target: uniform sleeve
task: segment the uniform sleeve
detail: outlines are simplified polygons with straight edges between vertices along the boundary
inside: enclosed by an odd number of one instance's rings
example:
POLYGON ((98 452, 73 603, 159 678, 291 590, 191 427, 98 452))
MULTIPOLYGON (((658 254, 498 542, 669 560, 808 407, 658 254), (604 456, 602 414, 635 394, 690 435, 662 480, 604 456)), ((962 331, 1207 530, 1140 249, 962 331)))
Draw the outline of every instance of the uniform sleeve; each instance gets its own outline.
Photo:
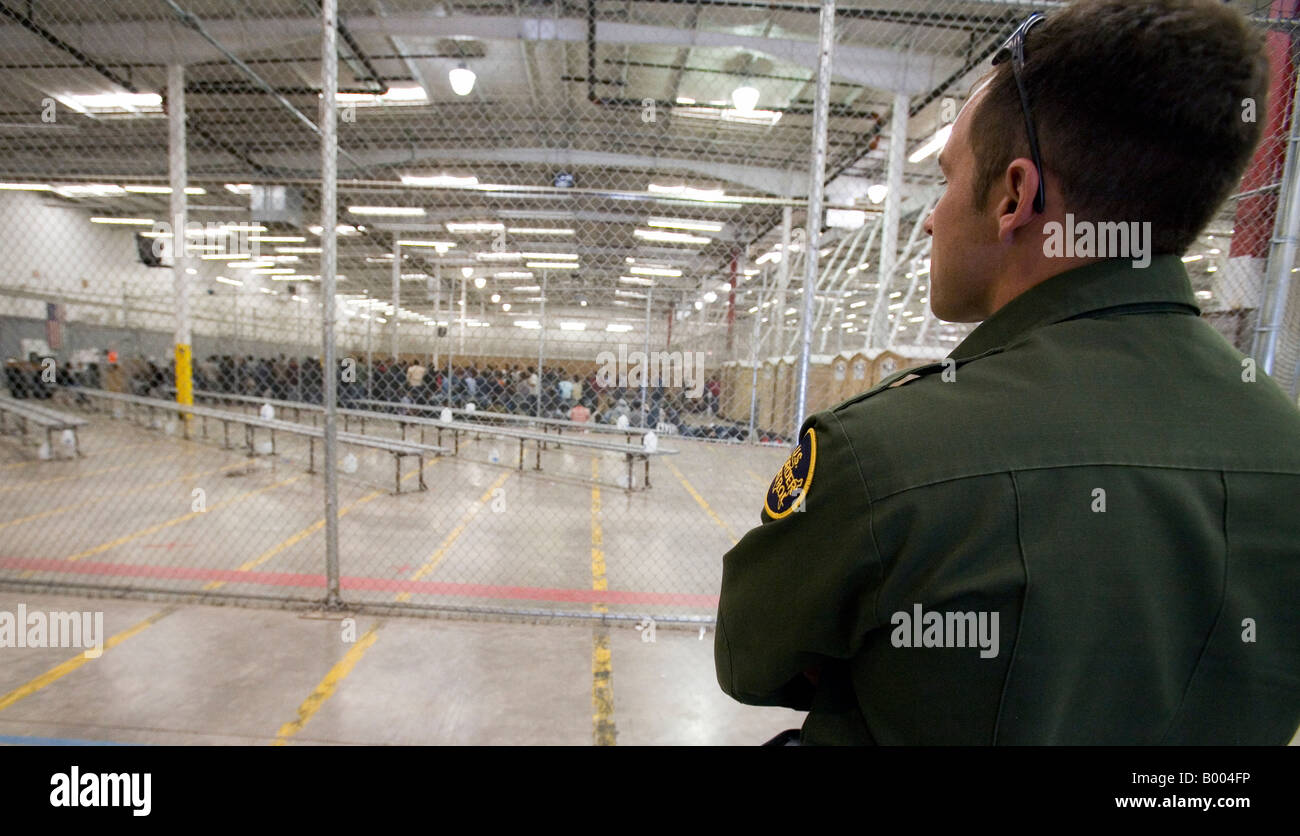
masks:
POLYGON ((872 541, 870 505, 856 453, 834 413, 818 413, 802 427, 799 446, 778 472, 762 501, 761 523, 724 556, 714 659, 719 683, 725 693, 742 702, 758 705, 782 705, 806 711, 814 691, 802 671, 831 659, 848 659, 857 652, 866 633, 878 625, 874 612, 882 569, 872 541))

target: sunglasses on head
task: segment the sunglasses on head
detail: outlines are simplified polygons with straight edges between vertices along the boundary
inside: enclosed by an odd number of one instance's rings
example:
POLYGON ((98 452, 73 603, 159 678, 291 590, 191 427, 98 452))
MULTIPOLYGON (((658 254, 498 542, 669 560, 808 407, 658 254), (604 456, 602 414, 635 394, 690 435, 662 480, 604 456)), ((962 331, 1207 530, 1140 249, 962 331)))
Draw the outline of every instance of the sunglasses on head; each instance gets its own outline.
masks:
POLYGON ((1021 23, 993 56, 992 64, 996 66, 1010 58, 1014 77, 1020 97, 1032 159, 1038 174, 1038 184, 1033 203, 1034 212, 1040 213, 1044 212, 1045 201, 1044 175, 1040 152, 1033 120, 1031 114, 1027 92, 1022 77, 1025 60, 1025 41, 1031 28, 1046 19, 1042 13, 1034 12, 1021 23))

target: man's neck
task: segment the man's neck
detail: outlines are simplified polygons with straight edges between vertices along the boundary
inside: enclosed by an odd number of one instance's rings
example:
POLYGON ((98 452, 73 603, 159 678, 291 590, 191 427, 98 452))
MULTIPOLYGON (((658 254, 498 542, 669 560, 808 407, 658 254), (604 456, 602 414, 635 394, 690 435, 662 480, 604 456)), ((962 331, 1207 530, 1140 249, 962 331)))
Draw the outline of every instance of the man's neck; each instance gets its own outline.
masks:
POLYGON ((1013 299, 1035 286, 1057 275, 1103 259, 1097 258, 1047 258, 1038 253, 1032 253, 1029 257, 1011 265, 991 286, 985 319, 993 315, 1013 299))

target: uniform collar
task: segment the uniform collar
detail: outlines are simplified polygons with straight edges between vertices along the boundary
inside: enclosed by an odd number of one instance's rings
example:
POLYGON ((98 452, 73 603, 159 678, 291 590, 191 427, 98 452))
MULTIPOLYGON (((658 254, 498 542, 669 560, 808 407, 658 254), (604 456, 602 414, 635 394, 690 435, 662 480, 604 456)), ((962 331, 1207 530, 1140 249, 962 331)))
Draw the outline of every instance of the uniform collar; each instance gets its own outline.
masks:
POLYGON ((1186 306, 1188 314, 1200 314, 1187 274, 1180 257, 1176 255, 1160 255, 1152 258, 1150 264, 1143 268, 1134 267, 1127 258, 1098 261, 1057 274, 1021 293, 973 330, 948 356, 958 360, 964 360, 1008 344, 1016 338, 1036 328, 1094 312, 1126 305, 1161 303, 1186 306))

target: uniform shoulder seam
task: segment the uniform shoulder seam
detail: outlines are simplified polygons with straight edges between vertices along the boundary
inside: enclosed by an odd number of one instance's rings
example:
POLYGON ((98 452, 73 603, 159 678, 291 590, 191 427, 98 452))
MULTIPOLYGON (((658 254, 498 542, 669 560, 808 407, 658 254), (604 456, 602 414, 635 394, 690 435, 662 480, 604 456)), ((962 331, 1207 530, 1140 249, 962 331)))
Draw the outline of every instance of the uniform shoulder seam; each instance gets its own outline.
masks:
POLYGON ((844 437, 858 474, 863 494, 867 502, 867 521, 870 534, 876 576, 875 593, 873 597, 871 612, 874 621, 879 621, 878 607, 883 579, 883 563, 879 546, 876 540, 873 516, 873 500, 852 438, 838 416, 832 410, 829 415, 834 418, 840 432, 844 437))

